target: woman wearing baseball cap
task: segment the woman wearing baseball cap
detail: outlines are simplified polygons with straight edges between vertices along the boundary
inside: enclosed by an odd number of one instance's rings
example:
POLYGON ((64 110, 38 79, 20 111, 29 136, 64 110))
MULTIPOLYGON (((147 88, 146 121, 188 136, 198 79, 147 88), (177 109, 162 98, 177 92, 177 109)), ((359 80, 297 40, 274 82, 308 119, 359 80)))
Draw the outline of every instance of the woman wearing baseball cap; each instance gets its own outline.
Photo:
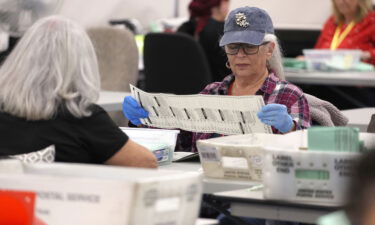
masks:
MULTIPOLYGON (((301 89, 285 80, 282 66, 280 49, 274 31, 272 21, 267 12, 262 9, 254 7, 241 7, 230 12, 224 26, 224 34, 221 39, 219 45, 223 48, 228 58, 227 65, 233 73, 226 77, 220 82, 215 82, 208 85, 200 94, 241 96, 246 95, 262 95, 266 105, 258 112, 258 116, 261 121, 266 124, 272 126, 273 132, 281 134, 300 129, 304 129, 310 126, 310 115, 308 103, 301 89)), ((147 117, 147 112, 142 108, 138 104, 133 98, 127 97, 124 101, 123 108, 124 114, 134 125, 140 125, 139 119, 147 117)), ((206 139, 214 137, 221 136, 221 134, 193 133, 191 137, 187 131, 184 135, 180 135, 180 144, 185 148, 181 150, 197 152, 195 141, 202 139, 206 139)))

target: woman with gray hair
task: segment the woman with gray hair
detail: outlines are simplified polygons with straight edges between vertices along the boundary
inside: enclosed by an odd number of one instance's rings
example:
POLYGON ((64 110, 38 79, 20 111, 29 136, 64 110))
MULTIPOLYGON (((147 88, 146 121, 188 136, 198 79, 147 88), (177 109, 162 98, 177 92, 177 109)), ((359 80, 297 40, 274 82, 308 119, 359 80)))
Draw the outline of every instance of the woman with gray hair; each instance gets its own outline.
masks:
POLYGON ((156 160, 152 153, 143 147, 131 141, 111 120, 105 111, 99 106, 94 104, 98 99, 100 87, 100 81, 96 56, 90 39, 81 27, 69 20, 61 17, 53 16, 38 20, 24 35, 0 69, 0 156, 10 156, 34 152, 52 145, 55 147, 56 155, 55 161, 66 162, 93 163, 103 163, 113 165, 145 167, 156 167, 156 160))
MULTIPOLYGON (((223 47, 228 57, 227 67, 231 69, 232 74, 225 77, 223 81, 209 84, 200 94, 241 96, 246 95, 262 95, 266 105, 258 112, 259 119, 264 123, 271 126, 274 133, 286 133, 295 130, 304 129, 310 126, 310 115, 308 103, 302 91, 298 87, 284 80, 283 68, 281 61, 281 54, 270 16, 264 10, 254 7, 241 7, 230 12, 224 26, 224 34, 220 41, 220 46, 223 47)), ((139 118, 143 118, 147 117, 147 112, 137 104, 133 98, 129 97, 124 99, 123 111, 125 115, 133 124, 138 125, 140 124, 139 118)), ((182 146, 188 146, 189 150, 193 151, 197 151, 195 144, 197 140, 221 136, 221 134, 193 133, 192 137, 187 134, 181 136, 180 142, 182 146)))

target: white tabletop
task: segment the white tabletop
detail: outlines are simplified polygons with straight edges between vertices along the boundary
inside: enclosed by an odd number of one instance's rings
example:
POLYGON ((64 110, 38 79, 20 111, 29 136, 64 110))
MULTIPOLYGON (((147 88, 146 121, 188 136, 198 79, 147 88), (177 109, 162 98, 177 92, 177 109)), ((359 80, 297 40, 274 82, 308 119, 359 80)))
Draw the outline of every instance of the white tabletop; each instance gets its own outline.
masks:
POLYGON ((99 105, 107 111, 117 111, 122 110, 122 103, 125 96, 128 96, 132 94, 129 92, 120 92, 106 91, 102 91, 101 90, 99 99, 97 103, 99 105))
MULTIPOLYGON (((263 199, 263 192, 260 190, 250 191, 252 187, 259 186, 260 183, 248 181, 237 181, 233 180, 206 178, 203 179, 203 192, 206 194, 213 194, 214 197, 218 197, 231 203, 231 213, 236 216, 241 216, 277 220, 294 221, 298 222, 313 223, 315 222, 317 218, 330 212, 336 208, 336 206, 326 204, 308 203, 301 203, 280 201, 280 202, 263 199)), ((200 163, 192 162, 179 162, 159 167, 159 170, 176 170, 188 172, 191 171, 202 172, 200 163)))
MULTIPOLYGON (((326 214, 335 210, 340 206, 337 205, 321 204, 310 202, 292 202, 268 200, 264 199, 262 190, 252 191, 248 189, 239 190, 217 193, 213 196, 221 197, 225 199, 224 201, 229 201, 231 204, 231 211, 232 215, 237 216, 250 217, 274 220, 289 221, 308 223, 314 224, 318 218, 326 214)), ((220 197, 219 200, 223 200, 220 197)))
POLYGON ((214 219, 210 219, 198 218, 195 225, 217 225, 218 223, 218 221, 214 219))
POLYGON ((356 109, 344 110, 340 111, 349 119, 348 125, 346 126, 357 127, 359 128, 361 132, 366 132, 367 130, 368 125, 371 119, 372 114, 375 114, 375 108, 360 108, 356 109))
POLYGON ((363 86, 375 87, 375 71, 367 72, 354 72, 350 71, 348 72, 286 72, 285 74, 286 80, 296 84, 304 84, 327 85, 337 85, 354 86, 358 85, 363 86))

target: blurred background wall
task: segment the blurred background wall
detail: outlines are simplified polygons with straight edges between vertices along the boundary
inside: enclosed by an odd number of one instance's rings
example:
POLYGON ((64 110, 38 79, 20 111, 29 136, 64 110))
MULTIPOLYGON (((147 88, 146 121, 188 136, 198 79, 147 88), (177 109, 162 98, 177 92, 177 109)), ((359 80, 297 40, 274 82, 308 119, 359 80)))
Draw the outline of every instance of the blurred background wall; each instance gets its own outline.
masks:
MULTIPOLYGON (((190 0, 98 0, 81 0, 77 1, 69 0, 65 0, 61 9, 61 14, 71 18, 77 21, 86 27, 106 24, 111 19, 136 18, 146 28, 157 19, 164 18, 183 17, 188 18, 188 12, 187 7, 190 0)), ((331 0, 231 0, 231 9, 243 6, 257 6, 266 9, 274 20, 275 28, 302 29, 319 29, 330 14, 331 10, 331 0)))

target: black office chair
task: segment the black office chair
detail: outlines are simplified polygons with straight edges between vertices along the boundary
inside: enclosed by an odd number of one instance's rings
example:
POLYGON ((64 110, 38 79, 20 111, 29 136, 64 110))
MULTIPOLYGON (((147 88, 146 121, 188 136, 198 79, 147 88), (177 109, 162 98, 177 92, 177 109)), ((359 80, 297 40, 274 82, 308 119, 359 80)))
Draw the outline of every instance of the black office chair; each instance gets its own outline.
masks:
POLYGON ((145 83, 145 90, 149 92, 158 92, 178 94, 197 94, 208 84, 212 82, 212 79, 207 59, 201 47, 198 42, 188 35, 177 33, 150 33, 145 36, 144 47, 144 61, 145 83))
POLYGON ((314 48, 320 34, 320 30, 313 30, 281 29, 277 29, 276 28, 275 33, 279 40, 283 51, 283 55, 286 57, 294 57, 298 56, 303 55, 303 49, 310 49, 314 48))

